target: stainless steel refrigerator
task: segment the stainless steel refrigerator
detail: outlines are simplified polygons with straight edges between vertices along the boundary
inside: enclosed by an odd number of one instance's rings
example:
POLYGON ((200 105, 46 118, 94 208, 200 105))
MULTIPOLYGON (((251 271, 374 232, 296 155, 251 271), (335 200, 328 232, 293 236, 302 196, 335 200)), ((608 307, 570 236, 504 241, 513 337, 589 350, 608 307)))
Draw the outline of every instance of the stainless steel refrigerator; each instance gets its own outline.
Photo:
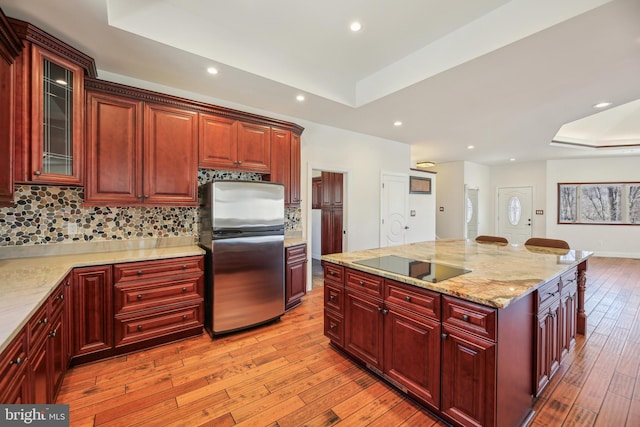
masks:
POLYGON ((254 326, 277 319, 284 313, 284 187, 280 184, 265 182, 227 181, 215 181, 200 187, 201 210, 200 215, 200 246, 206 250, 205 317, 205 329, 213 336, 254 326))

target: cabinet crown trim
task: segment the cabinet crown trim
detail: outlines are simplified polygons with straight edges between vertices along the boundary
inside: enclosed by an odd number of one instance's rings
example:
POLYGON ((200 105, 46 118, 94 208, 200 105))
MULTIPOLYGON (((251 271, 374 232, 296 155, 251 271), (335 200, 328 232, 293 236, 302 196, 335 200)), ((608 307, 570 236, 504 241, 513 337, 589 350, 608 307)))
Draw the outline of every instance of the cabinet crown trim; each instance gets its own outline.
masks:
POLYGON ((0 55, 7 63, 12 64, 22 49, 22 43, 9 22, 7 17, 3 14, 0 8, 0 55))
POLYGON ((132 98, 144 101, 168 105, 199 112, 211 114, 245 122, 269 126, 289 130, 299 135, 303 132, 304 128, 296 124, 223 107, 147 90, 126 85, 93 78, 85 78, 85 90, 88 90, 132 98))

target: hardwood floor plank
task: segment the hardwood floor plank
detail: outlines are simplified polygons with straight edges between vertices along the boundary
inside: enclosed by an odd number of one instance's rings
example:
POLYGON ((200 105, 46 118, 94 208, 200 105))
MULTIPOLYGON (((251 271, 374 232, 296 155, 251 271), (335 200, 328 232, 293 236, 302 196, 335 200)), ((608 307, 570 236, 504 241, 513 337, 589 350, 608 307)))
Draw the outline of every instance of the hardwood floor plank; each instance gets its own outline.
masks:
POLYGON ((624 426, 626 422, 630 404, 631 403, 630 399, 625 398, 615 394, 616 393, 607 393, 602 406, 599 411, 594 426, 597 427, 601 427, 624 426))
POLYGON ((540 408, 536 408, 537 415, 530 426, 559 426, 563 424, 569 413, 580 391, 580 388, 561 380, 558 385, 540 408))

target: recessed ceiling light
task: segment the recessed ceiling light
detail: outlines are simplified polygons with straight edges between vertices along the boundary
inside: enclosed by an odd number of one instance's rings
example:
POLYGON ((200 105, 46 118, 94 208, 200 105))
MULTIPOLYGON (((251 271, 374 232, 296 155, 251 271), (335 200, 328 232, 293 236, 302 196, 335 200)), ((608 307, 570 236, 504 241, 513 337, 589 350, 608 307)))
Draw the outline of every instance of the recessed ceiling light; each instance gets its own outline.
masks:
POLYGON ((397 127, 402 126, 403 122, 402 124, 402 121, 396 121, 392 124, 397 127))
POLYGON ((512 162, 516 161, 516 159, 514 158, 510 158, 509 161, 512 162))
POLYGON ((61 85, 66 86, 67 84, 67 82, 65 80, 61 79, 57 79, 55 82, 61 85))
POLYGON ((467 149, 471 150, 475 148, 475 146, 473 145, 469 145, 468 144, 467 149))
POLYGON ((207 72, 214 75, 217 74, 218 74, 218 69, 214 67, 209 67, 208 69, 207 67, 207 72))
POLYGON ((593 108, 597 108, 598 109, 607 107, 611 105, 612 103, 610 102, 606 102, 600 102, 594 105, 593 104, 593 108))
POLYGON ((350 27, 351 31, 356 32, 360 31, 362 27, 361 23, 356 21, 350 24, 350 27))
POLYGON ((296 100, 300 102, 304 101, 305 100, 305 96, 301 94, 300 94, 296 96, 296 100))

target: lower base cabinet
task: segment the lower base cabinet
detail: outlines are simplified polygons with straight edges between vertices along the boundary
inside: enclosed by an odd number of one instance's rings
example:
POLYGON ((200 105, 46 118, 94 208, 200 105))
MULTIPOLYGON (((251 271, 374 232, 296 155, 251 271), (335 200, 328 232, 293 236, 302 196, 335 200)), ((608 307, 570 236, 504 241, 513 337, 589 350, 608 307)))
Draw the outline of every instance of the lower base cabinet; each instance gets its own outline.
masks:
POLYGON ((289 310, 297 306, 301 303, 301 298, 306 295, 307 261, 306 243, 285 248, 285 310, 289 310))
POLYGON ((203 255, 134 263, 76 268, 58 286, 43 305, 36 312, 0 356, 0 404, 24 403, 45 404, 54 402, 69 365, 95 360, 201 334, 203 329, 203 312, 204 260, 203 255))
POLYGON ((334 346, 418 401, 446 421, 458 426, 511 426, 520 424, 530 415, 532 403, 533 333, 531 322, 533 310, 533 296, 525 297, 513 303, 505 309, 499 310, 366 273, 326 263, 324 267, 325 275, 325 334, 334 346), (344 294, 344 310, 342 315, 339 301, 344 294))

